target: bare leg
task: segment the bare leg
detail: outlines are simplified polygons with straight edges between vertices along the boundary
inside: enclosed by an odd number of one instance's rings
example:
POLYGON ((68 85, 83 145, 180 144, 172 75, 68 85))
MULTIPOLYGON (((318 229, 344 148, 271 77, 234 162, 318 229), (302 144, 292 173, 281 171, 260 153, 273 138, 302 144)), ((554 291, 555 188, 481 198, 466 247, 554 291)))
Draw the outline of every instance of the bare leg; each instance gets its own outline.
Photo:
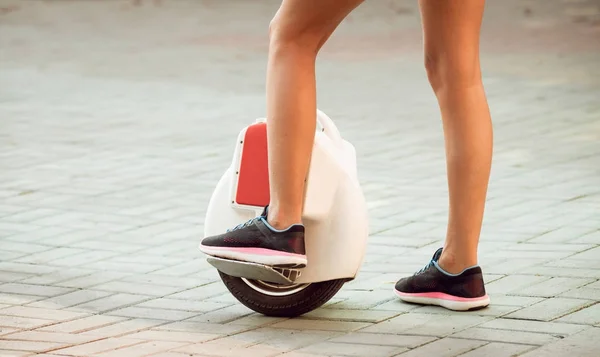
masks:
POLYGON ((318 51, 345 17, 364 0, 285 0, 270 24, 270 41, 267 74, 267 121, 270 183, 270 202, 268 216, 269 223, 276 228, 282 229, 301 221, 305 183, 314 139, 316 120, 316 99, 315 62, 318 51))
POLYGON ((442 268, 451 273, 457 273, 468 267, 477 264, 477 251, 483 216, 491 165, 493 135, 490 114, 481 78, 479 55, 479 36, 485 0, 462 0, 458 1, 436 0, 420 0, 420 4, 424 31, 425 63, 429 79, 440 106, 445 136, 449 193, 449 221, 445 245, 439 263, 442 268))

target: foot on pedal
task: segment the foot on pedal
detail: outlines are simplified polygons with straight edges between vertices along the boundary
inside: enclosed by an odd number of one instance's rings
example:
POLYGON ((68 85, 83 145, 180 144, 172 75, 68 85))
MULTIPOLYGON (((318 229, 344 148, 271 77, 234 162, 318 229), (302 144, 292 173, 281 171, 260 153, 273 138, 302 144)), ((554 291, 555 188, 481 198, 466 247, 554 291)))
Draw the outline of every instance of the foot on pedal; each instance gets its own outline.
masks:
POLYGON ((304 234, 305 230, 303 225, 297 224, 291 226, 284 230, 278 230, 272 227, 267 221, 267 206, 262 214, 219 235, 204 238, 199 247, 202 252, 210 256, 231 260, 270 266, 277 266, 290 265, 296 268, 302 268, 306 266, 307 262, 305 251, 304 234))
POLYGON ((301 276, 301 269, 296 265, 286 264, 288 265, 270 266, 261 264, 232 260, 213 257, 209 257, 207 261, 221 272, 231 276, 280 284, 285 285, 291 285, 301 276))

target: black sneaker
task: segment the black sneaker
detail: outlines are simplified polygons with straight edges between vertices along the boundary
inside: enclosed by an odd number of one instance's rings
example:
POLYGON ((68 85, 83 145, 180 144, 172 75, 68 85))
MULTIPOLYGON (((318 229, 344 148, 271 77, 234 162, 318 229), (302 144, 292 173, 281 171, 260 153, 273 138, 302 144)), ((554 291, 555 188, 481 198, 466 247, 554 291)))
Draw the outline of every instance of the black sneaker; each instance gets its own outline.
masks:
POLYGON ((284 230, 278 230, 272 227, 267 221, 267 207, 261 215, 235 227, 222 234, 204 238, 200 245, 200 250, 207 255, 221 258, 262 264, 272 266, 293 266, 297 268, 305 267, 307 263, 304 238, 305 227, 300 224, 293 225, 284 230))
POLYGON ((451 274, 444 271, 437 263, 442 253, 442 247, 435 252, 430 262, 422 269, 410 277, 404 278, 398 281, 395 286, 395 291, 402 301, 413 303, 428 305, 437 305, 452 310, 461 311, 474 310, 486 307, 490 304, 490 299, 485 290, 482 271, 479 266, 470 267, 466 269, 459 274, 451 274))

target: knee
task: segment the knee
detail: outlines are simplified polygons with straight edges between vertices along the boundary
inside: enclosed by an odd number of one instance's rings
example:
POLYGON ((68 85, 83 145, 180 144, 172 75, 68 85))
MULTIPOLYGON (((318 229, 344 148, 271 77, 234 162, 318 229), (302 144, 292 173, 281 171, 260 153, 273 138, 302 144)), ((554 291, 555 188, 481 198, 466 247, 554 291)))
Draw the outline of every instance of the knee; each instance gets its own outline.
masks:
POLYGON ((436 94, 446 88, 456 89, 472 87, 481 84, 481 74, 478 55, 465 52, 458 54, 453 54, 446 51, 425 51, 425 67, 430 84, 436 94))
POLYGON ((283 52, 289 52, 291 51, 309 54, 316 56, 330 34, 327 30, 325 26, 314 25, 308 24, 301 26, 294 22, 283 19, 276 15, 271 21, 269 25, 269 45, 270 51, 276 54, 283 52))

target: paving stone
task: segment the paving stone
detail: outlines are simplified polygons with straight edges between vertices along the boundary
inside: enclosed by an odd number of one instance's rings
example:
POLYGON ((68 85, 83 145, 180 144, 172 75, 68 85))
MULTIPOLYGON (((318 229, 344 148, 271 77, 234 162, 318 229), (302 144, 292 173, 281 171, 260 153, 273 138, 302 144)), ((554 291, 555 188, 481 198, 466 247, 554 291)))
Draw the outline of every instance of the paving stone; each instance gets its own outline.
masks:
POLYGON ((243 341, 244 345, 259 345, 268 346, 287 351, 294 350, 325 341, 334 337, 339 336, 344 332, 332 331, 310 331, 287 329, 280 329, 269 327, 262 327, 255 329, 242 332, 233 336, 236 341, 243 341))
POLYGON ((582 260, 592 260, 597 261, 597 259, 600 253, 600 247, 595 247, 595 248, 587 250, 584 252, 570 256, 571 259, 582 260))
POLYGON ((54 284, 59 286, 75 288, 87 288, 123 278, 129 274, 125 272, 114 272, 100 271, 92 274, 77 278, 67 280, 54 284))
POLYGON ((144 341, 124 338, 109 338, 74 346, 55 350, 51 353, 62 355, 75 356, 89 356, 93 354, 98 354, 107 351, 111 351, 117 349, 144 343, 144 341))
POLYGON ((315 330, 326 331, 354 331, 369 326, 369 323, 358 322, 338 321, 311 320, 307 319, 291 319, 272 325, 273 328, 284 328, 298 330, 306 330, 311 331, 315 330))
POLYGON ((15 328, 20 329, 26 329, 40 327, 46 325, 50 325, 56 322, 53 320, 48 320, 31 318, 14 316, 2 316, 0 323, 3 327, 15 328))
POLYGON ((163 309, 179 310, 183 311, 196 312, 207 312, 221 309, 229 305, 224 304, 209 302, 201 300, 196 301, 194 300, 187 300, 164 298, 159 298, 157 299, 150 300, 137 305, 139 307, 143 307, 163 309))
POLYGON ((483 323, 492 319, 491 317, 462 315, 445 315, 423 314, 414 312, 410 312, 360 330, 362 332, 375 333, 404 334, 434 336, 446 336, 479 324, 483 323))
POLYGON ((9 340, 22 341, 26 341, 53 342, 66 344, 71 345, 79 344, 89 342, 97 338, 83 335, 69 333, 53 332, 49 332, 33 330, 34 331, 24 331, 10 334, 3 337, 5 339, 9 340))
POLYGON ((535 347, 526 345, 514 344, 492 342, 488 344, 471 351, 459 356, 464 357, 510 357, 517 356, 521 354, 530 350, 534 349, 535 347))
POLYGON ((73 279, 79 277, 84 277, 94 273, 94 271, 85 269, 75 268, 67 270, 60 270, 56 271, 46 274, 30 277, 26 279, 21 280, 20 283, 28 284, 41 285, 56 285, 61 282, 67 280, 73 279))
POLYGON ((116 357, 120 356, 137 357, 146 356, 153 353, 167 351, 187 344, 181 342, 163 341, 155 341, 153 342, 147 342, 131 346, 104 352, 97 354, 97 356, 106 357, 116 357))
POLYGON ((493 305, 510 306, 519 307, 523 307, 535 304, 535 303, 543 301, 543 298, 533 297, 520 296, 499 294, 489 294, 493 305))
POLYGON ((222 335, 227 335, 234 334, 251 329, 248 327, 243 325, 221 324, 202 323, 198 322, 181 321, 179 322, 169 323, 155 327, 153 330, 166 331, 196 332, 201 333, 216 333, 222 335))
POLYGON ((542 297, 553 297, 572 289, 589 284, 595 280, 589 279, 565 278, 553 278, 526 288, 521 289, 517 292, 513 292, 514 295, 518 295, 542 297))
POLYGON ((255 345, 256 346, 240 347, 232 347, 229 343, 221 344, 212 344, 208 343, 191 345, 185 346, 174 351, 179 351, 184 352, 188 355, 194 355, 198 354, 202 355, 206 354, 216 356, 246 356, 269 357, 279 355, 286 351, 272 347, 255 345))
POLYGON ((15 306, 0 310, 0 315, 4 315, 22 317, 26 317, 50 320, 59 321, 71 320, 84 317, 88 314, 83 313, 61 310, 47 309, 31 307, 19 306, 15 306))
POLYGON ((489 294, 508 294, 522 289, 544 281, 550 279, 546 277, 533 276, 529 275, 510 275, 495 281, 491 283, 486 286, 486 291, 489 294))
POLYGON ((561 294, 560 297, 572 298, 576 298, 589 300, 593 300, 600 301, 600 289, 596 289, 585 287, 574 289, 561 294))
POLYGON ((469 340, 476 340, 511 343, 535 345, 542 345, 554 342, 560 338, 548 334, 520 331, 515 331, 483 328, 479 327, 474 327, 462 331, 452 335, 453 338, 463 338, 469 340))
POLYGON ((386 346, 368 345, 349 343, 348 342, 342 343, 324 342, 301 349, 300 351, 322 355, 354 356, 365 356, 367 355, 375 357, 387 357, 396 355, 407 350, 406 348, 391 346, 386 346))
POLYGON ((220 309, 205 313, 189 319, 190 322, 217 323, 225 323, 230 322, 249 315, 253 313, 253 311, 246 307, 242 305, 233 305, 220 309))
POLYGON ((452 338, 444 338, 402 354, 400 355, 403 357, 437 356, 442 357, 451 357, 458 356, 466 352, 473 350, 486 344, 485 342, 473 340, 472 341, 452 338))
POLYGON ((581 309, 594 303, 593 301, 589 300, 558 298, 551 298, 530 306, 510 314, 505 317, 512 318, 525 319, 530 320, 549 321, 581 309))
POLYGON ((65 345, 61 343, 51 342, 27 341, 23 341, 4 339, 0 341, 0 350, 4 349, 11 350, 22 351, 39 352, 43 352, 52 349, 58 348, 65 345))
POLYGON ((250 315, 244 316, 238 319, 237 319, 227 323, 233 325, 238 325, 252 327, 259 327, 274 324, 274 323, 286 320, 288 318, 283 318, 266 316, 256 313, 250 315))
POLYGON ((114 293, 92 290, 77 290, 69 293, 30 303, 28 306, 51 309, 51 308, 58 309, 66 308, 102 298, 113 294, 114 293))
POLYGON ((522 355, 524 357, 544 357, 565 356, 596 357, 599 349, 598 339, 600 338, 600 328, 590 328, 581 332, 556 342, 544 346, 522 355))
POLYGON ((146 330, 126 335, 127 338, 154 341, 162 341, 185 342, 194 343, 203 342, 219 338, 221 336, 217 334, 211 334, 191 332, 160 330, 146 330))
POLYGON ((184 320, 200 314, 195 312, 189 312, 176 310, 172 310, 153 308, 146 308, 135 306, 131 306, 125 308, 111 311, 106 314, 110 315, 127 317, 138 318, 149 318, 161 320, 172 321, 184 320))
POLYGON ((319 309, 304 315, 304 317, 312 319, 337 320, 342 321, 369 322, 380 322, 394 317, 400 314, 400 312, 385 311, 377 310, 352 310, 330 309, 319 309))
POLYGON ((0 282, 12 282, 22 280, 27 278, 31 276, 32 275, 27 274, 12 272, 8 272, 0 271, 0 282))
POLYGON ((600 324, 600 304, 596 304, 592 306, 590 306, 562 317, 556 321, 570 323, 584 324, 591 325, 596 325, 600 324))
POLYGON ((391 346, 406 347, 411 349, 434 341, 437 338, 429 336, 404 335, 380 334, 372 333, 354 332, 329 340, 332 342, 339 343, 350 343, 370 345, 391 346))
POLYGON ((14 357, 31 356, 31 352, 21 351, 4 349, 0 349, 0 352, 3 357, 14 357))
POLYGON ((42 331, 54 332, 69 333, 78 333, 102 327, 117 323, 126 319, 122 317, 109 316, 101 315, 94 315, 92 316, 86 317, 79 319, 52 325, 39 329, 42 331))
POLYGON ((162 286, 160 285, 146 284, 129 282, 115 281, 110 282, 94 286, 94 290, 134 294, 140 295, 155 296, 163 296, 172 294, 177 292, 181 289, 177 287, 162 286))
POLYGON ((127 320, 101 326, 86 330, 79 333, 93 336, 112 337, 116 337, 136 332, 145 330, 165 324, 168 321, 137 318, 127 320))
POLYGON ((1 326, 0 329, 0 336, 5 335, 16 332, 19 332, 20 330, 20 329, 8 327, 1 326))
POLYGON ((0 293, 11 293, 27 295, 41 296, 50 297, 59 295, 67 293, 73 290, 71 289, 52 286, 36 285, 29 284, 11 283, 0 285, 0 293))
POLYGON ((478 326, 480 327, 490 329, 497 329, 515 331, 520 331, 551 334, 554 335, 561 335, 566 336, 583 330, 585 326, 574 325, 570 324, 555 322, 547 322, 524 320, 502 318, 490 321, 478 326))
POLYGON ((117 293, 119 294, 110 295, 106 297, 95 300, 78 305, 72 308, 74 311, 93 312, 104 312, 132 305, 149 300, 153 297, 142 295, 137 295, 122 293, 117 293))

